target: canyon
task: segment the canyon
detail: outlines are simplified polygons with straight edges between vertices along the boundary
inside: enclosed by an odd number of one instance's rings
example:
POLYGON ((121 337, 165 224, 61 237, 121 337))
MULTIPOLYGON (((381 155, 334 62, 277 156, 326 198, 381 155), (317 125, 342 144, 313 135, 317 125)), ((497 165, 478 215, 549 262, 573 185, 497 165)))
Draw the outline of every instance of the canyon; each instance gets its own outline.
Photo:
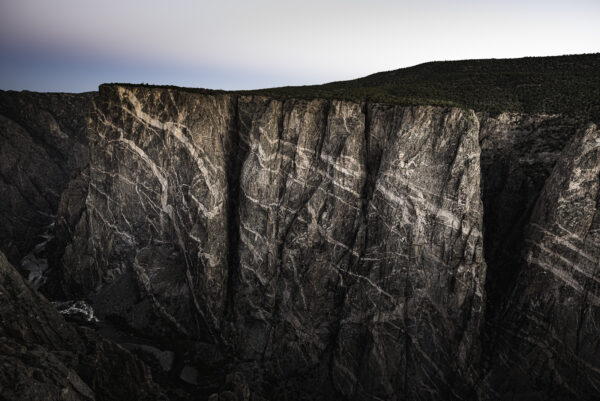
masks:
POLYGON ((69 94, 0 93, 0 246, 1 344, 0 397, 29 399, 312 400, 595 400, 600 394, 600 164, 600 129, 590 121, 564 114, 483 111, 465 107, 390 104, 381 102, 197 91, 181 88, 103 84, 97 93, 69 94), (60 314, 47 301, 86 301, 97 321, 60 314))

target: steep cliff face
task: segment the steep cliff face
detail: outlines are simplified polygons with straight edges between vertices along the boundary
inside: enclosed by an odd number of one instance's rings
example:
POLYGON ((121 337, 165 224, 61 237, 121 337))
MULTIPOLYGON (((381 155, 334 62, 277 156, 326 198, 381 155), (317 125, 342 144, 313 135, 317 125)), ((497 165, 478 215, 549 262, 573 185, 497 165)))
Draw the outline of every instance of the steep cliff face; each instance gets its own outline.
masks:
POLYGON ((408 108, 334 101, 278 101, 260 97, 209 96, 168 90, 104 86, 90 117, 90 180, 85 211, 76 226, 80 233, 64 256, 64 288, 78 296, 92 297, 100 316, 117 316, 132 327, 156 335, 181 335, 217 344, 255 369, 257 383, 278 383, 268 391, 274 396, 288 396, 310 381, 316 391, 328 391, 353 399, 407 394, 424 400, 447 391, 465 394, 472 383, 472 368, 479 355, 478 333, 483 313, 485 269, 482 253, 482 215, 477 117, 472 112, 431 107, 408 108))
MULTIPOLYGON (((54 274, 44 289, 48 294, 91 301, 102 322, 111 322, 136 336, 136 350, 155 345, 174 358, 167 368, 148 356, 174 399, 201 398, 259 400, 258 394, 272 399, 419 400, 596 399, 600 392, 600 358, 597 337, 600 257, 598 207, 600 157, 598 129, 564 116, 505 113, 492 115, 453 108, 422 106, 409 107, 319 99, 276 99, 254 95, 202 93, 177 89, 103 85, 89 110, 85 140, 66 140, 62 153, 46 150, 64 171, 73 172, 70 181, 50 181, 47 187, 63 196, 46 209, 58 215, 48 255, 54 274), (73 159, 63 158, 70 146, 73 159)), ((81 376, 81 372, 61 359, 54 381, 70 369, 81 376)), ((14 124, 6 135, 29 135, 14 124)), ((16 205, 6 209, 14 220, 16 205)), ((98 391, 82 376, 91 392, 98 391)), ((31 359, 16 354, 14 361, 31 359)), ((2 150, 13 142, 3 139, 2 150)), ((117 361, 124 356, 107 352, 117 361)))
POLYGON ((482 113, 478 114, 480 122, 481 161, 482 173, 482 198, 484 205, 484 232, 485 256, 488 267, 486 286, 488 320, 495 317, 504 304, 507 296, 515 282, 521 266, 520 256, 526 243, 526 228, 531 216, 533 209, 542 189, 561 153, 571 139, 576 136, 581 124, 571 118, 555 115, 532 115, 513 113, 503 113, 496 116, 482 113))
POLYGON ((597 253, 598 243, 593 241, 594 229, 589 226, 596 215, 598 170, 600 161, 597 149, 597 132, 564 116, 528 115, 505 113, 495 117, 480 114, 482 154, 485 254, 488 270, 486 285, 487 309, 484 345, 488 369, 482 399, 594 399, 598 397, 597 370, 600 359, 594 350, 597 342, 589 325, 597 307, 593 294, 600 262, 597 253), (565 227, 570 227, 578 234, 575 238, 565 227), (584 276, 578 276, 580 271, 586 271, 584 276))
POLYGON ((493 323, 499 337, 493 348, 495 356, 489 378, 491 386, 507 398, 566 399, 592 400, 598 397, 600 385, 600 350, 597 324, 600 311, 600 132, 595 125, 591 125, 577 134, 561 154, 536 203, 526 231, 520 270, 513 290, 502 312, 502 319, 493 323))
POLYGON ((334 363, 334 380, 348 399, 400 399, 404 397, 416 400, 435 399, 442 393, 452 398, 466 397, 473 386, 479 351, 478 334, 484 310, 483 289, 486 269, 482 253, 482 208, 480 192, 480 154, 477 119, 473 113, 432 108, 401 109, 391 113, 375 110, 372 114, 373 140, 380 151, 378 167, 373 176, 374 186, 373 193, 366 206, 363 239, 359 245, 356 266, 348 269, 346 280, 355 278, 346 297, 337 341, 338 349, 334 363))
POLYGON ((43 233, 48 225, 52 224, 62 192, 67 186, 72 172, 86 166, 88 159, 88 151, 86 129, 87 112, 96 93, 72 94, 43 94, 27 92, 10 92, 0 91, 0 191, 2 195, 0 201, 0 250, 4 252, 12 263, 19 267, 22 258, 38 243, 43 242, 38 236, 43 233))
MULTIPOLYGON (((63 286, 65 292, 73 297, 94 295, 99 307, 104 313, 122 316, 132 327, 142 330, 156 330, 158 335, 167 329, 178 335, 190 335, 213 341, 224 311, 228 272, 228 223, 229 219, 228 166, 231 161, 233 135, 230 130, 235 110, 233 98, 225 97, 204 100, 184 93, 136 93, 112 87, 100 95, 90 117, 90 163, 88 192, 83 191, 79 197, 85 197, 85 209, 78 221, 70 217, 63 220, 75 226, 75 239, 64 255, 63 286)), ((73 213, 65 203, 65 213, 71 217, 73 213)))

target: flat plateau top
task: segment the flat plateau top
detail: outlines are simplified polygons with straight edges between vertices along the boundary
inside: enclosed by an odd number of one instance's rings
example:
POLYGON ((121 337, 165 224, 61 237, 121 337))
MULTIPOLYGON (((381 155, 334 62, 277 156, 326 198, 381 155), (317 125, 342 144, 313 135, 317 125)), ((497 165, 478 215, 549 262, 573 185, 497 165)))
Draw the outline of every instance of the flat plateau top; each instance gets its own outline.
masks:
POLYGON ((297 86, 239 91, 228 91, 139 84, 108 84, 104 85, 143 86, 153 88, 170 88, 198 93, 211 94, 224 93, 246 95, 262 95, 280 99, 292 98, 307 99, 319 98, 347 100, 359 102, 365 101, 404 105, 430 105, 463 107, 495 113, 505 111, 548 114, 561 114, 600 124, 600 53, 591 54, 545 57, 531 57, 516 59, 492 59, 432 62, 392 71, 378 73, 354 80, 334 82, 321 85, 297 86))

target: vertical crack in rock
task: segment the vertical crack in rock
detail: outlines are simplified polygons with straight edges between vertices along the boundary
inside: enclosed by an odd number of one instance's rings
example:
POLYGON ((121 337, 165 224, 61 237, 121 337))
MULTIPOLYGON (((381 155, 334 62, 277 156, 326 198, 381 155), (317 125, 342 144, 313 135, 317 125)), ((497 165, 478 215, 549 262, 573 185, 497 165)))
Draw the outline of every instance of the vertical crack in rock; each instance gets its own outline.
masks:
POLYGON ((240 222, 239 207, 241 196, 240 189, 240 177, 242 165, 247 153, 247 144, 241 136, 241 128, 242 124, 240 113, 239 96, 235 96, 235 101, 232 127, 229 133, 231 140, 231 147, 232 151, 227 159, 226 169, 228 173, 227 182, 228 204, 227 212, 228 228, 227 240, 228 242, 228 260, 227 264, 228 270, 226 294, 226 304, 224 308, 228 316, 232 315, 234 308, 234 297, 235 283, 239 278, 240 262, 239 251, 240 237, 239 226, 240 222))
POLYGON ((341 392, 349 399, 371 397, 387 398, 399 393, 417 399, 427 399, 425 388, 435 389, 435 394, 453 392, 459 395, 467 390, 469 383, 451 382, 452 371, 466 369, 478 352, 477 335, 482 312, 482 288, 486 270, 478 243, 481 230, 481 207, 479 197, 479 151, 476 120, 456 111, 440 116, 441 109, 429 108, 403 109, 402 125, 389 139, 384 150, 373 197, 369 207, 369 222, 370 234, 366 253, 359 267, 358 280, 350 289, 343 317, 336 366, 336 380, 341 392), (465 263, 459 250, 456 254, 444 254, 445 242, 456 230, 470 255, 476 253, 475 263, 465 263), (461 321, 462 309, 472 298, 477 298, 469 325, 465 329, 461 321), (445 284, 451 275, 456 275, 457 289, 449 290, 445 284), (367 343, 363 353, 355 352, 363 342, 367 343), (362 324, 367 324, 367 333, 360 334, 362 324), (460 349, 459 358, 451 354, 460 349), (438 196, 440 186, 445 190, 438 196), (428 353, 435 348, 435 356, 428 353), (448 162, 454 166, 448 171, 448 162), (471 225, 478 228, 470 232, 471 225), (403 384, 397 378, 405 378, 403 384), (446 133, 436 139, 440 132, 446 133), (415 317, 424 314, 429 317, 415 317))
MULTIPOLYGON (((486 324, 481 336, 483 340, 484 370, 482 374, 486 379, 480 387, 480 399, 492 399, 518 397, 515 392, 536 394, 543 399, 561 392, 551 386, 535 387, 535 380, 523 372, 507 377, 509 360, 500 360, 498 355, 507 355, 522 347, 523 338, 518 336, 507 336, 502 328, 507 326, 505 309, 516 292, 525 288, 521 282, 520 272, 523 268, 523 254, 528 246, 528 228, 536 203, 561 153, 572 138, 576 138, 580 123, 567 117, 557 116, 504 113, 494 116, 480 113, 480 133, 484 217, 484 247, 488 270, 486 284, 486 324), (504 377, 514 383, 507 387, 499 377, 504 377)), ((539 315, 539 323, 551 318, 549 314, 543 313, 539 315)), ((580 307, 585 308, 586 303, 582 302, 580 307)))
POLYGON ((513 113, 503 113, 496 116, 480 114, 480 131, 483 198, 484 205, 485 253, 488 264, 488 279, 486 283, 488 314, 494 318, 502 307, 515 282, 520 266, 519 260, 525 240, 525 229, 539 195, 560 154, 570 139, 575 136, 579 124, 568 118, 557 116, 526 115, 513 113))

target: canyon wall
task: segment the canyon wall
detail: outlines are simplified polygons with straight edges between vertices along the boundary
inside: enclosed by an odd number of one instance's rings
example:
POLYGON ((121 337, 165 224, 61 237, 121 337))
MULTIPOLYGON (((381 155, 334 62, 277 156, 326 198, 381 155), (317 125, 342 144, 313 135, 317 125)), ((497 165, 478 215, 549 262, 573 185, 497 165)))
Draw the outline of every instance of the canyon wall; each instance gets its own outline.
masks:
POLYGON ((103 85, 90 107, 86 126, 89 164, 73 169, 72 179, 60 187, 61 196, 49 254, 52 273, 43 291, 52 296, 90 301, 100 318, 176 356, 171 374, 191 385, 186 392, 213 399, 268 399, 413 400, 596 399, 600 393, 597 316, 600 261, 598 231, 600 135, 596 127, 562 116, 507 113, 492 115, 454 108, 390 105, 329 100, 273 99, 269 97, 203 93, 180 89, 103 85))
POLYGON ((483 257, 478 121, 474 112, 452 109, 366 105, 337 101, 273 100, 261 97, 241 97, 104 86, 92 110, 89 124, 90 152, 89 191, 85 200, 86 208, 74 231, 80 233, 64 254, 63 288, 74 297, 92 297, 99 316, 117 316, 135 329, 161 337, 178 335, 217 345, 249 365, 257 383, 276 383, 270 395, 289 396, 291 386, 297 393, 308 380, 316 391, 328 391, 352 399, 406 394, 420 400, 438 392, 472 392, 474 363, 480 356, 479 332, 484 310, 485 263, 483 257))
POLYGON ((68 184, 72 174, 85 166, 88 162, 88 150, 86 128, 87 114, 96 93, 68 94, 44 94, 25 92, 0 91, 0 190, 2 194, 0 201, 0 249, 16 267, 20 267, 21 260, 36 244, 41 242, 40 237, 54 221, 61 194, 68 184))
POLYGON ((495 399, 490 389, 508 399, 568 399, 593 400, 600 394, 600 341, 598 325, 600 305, 600 132, 595 125, 589 125, 572 137, 555 164, 536 201, 524 233, 518 273, 505 303, 496 306, 500 309, 496 318, 490 318, 490 369, 485 387, 487 399, 495 399))

